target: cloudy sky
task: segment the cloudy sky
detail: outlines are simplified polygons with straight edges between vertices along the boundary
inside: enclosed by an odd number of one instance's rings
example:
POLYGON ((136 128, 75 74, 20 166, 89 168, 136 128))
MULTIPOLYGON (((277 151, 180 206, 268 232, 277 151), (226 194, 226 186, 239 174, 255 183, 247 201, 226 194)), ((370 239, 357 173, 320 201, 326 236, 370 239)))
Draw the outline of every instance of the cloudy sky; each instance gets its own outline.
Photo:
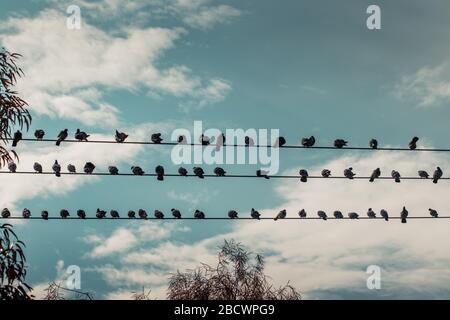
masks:
MULTIPOLYGON (((315 135, 320 145, 328 145, 337 137, 346 137, 354 146, 365 146, 373 136, 384 146, 405 146, 413 135, 419 136, 422 147, 448 147, 450 87, 449 1, 375 1, 381 6, 382 30, 371 31, 366 28, 366 9, 373 1, 290 0, 274 1, 153 0, 33 1, 16 0, 3 3, 0 13, 0 45, 24 55, 20 63, 27 76, 18 83, 19 93, 30 103, 33 120, 29 135, 37 128, 45 128, 49 138, 64 128, 82 128, 98 139, 111 139, 116 128, 129 133, 131 140, 148 140, 152 132, 162 132, 167 140, 175 128, 191 128, 195 120, 201 120, 206 128, 256 128, 277 129, 294 145, 303 136, 315 135), (66 8, 74 3, 81 8, 82 21, 81 30, 68 30, 66 8)), ((68 265, 81 266, 83 290, 94 292, 97 298, 127 298, 144 286, 152 291, 152 297, 164 298, 169 274, 196 266, 201 262, 212 263, 218 246, 226 239, 237 239, 253 251, 267 256, 267 272, 278 286, 289 281, 309 299, 336 298, 449 298, 450 237, 446 220, 411 220, 405 226, 397 221, 287 221, 276 222, 196 221, 165 222, 89 221, 29 221, 15 225, 21 238, 26 242, 29 267, 28 281, 35 286, 37 296, 49 281, 62 279, 68 265), (366 289, 366 269, 370 264, 381 267, 381 290, 366 289)), ((369 207, 397 215, 405 204, 412 216, 426 215, 430 206, 445 215, 449 207, 446 197, 450 188, 445 181, 435 185, 428 181, 379 181, 371 185, 366 181, 317 180, 308 182, 255 179, 167 179, 162 183, 151 178, 109 177, 47 177, 5 175, 0 186, 0 206, 11 208, 17 216, 25 206, 36 216, 45 208, 54 216, 64 207, 73 214, 81 207, 92 215, 97 208, 116 209, 124 215, 129 209, 163 210, 167 215, 174 206, 187 215, 198 207, 209 216, 223 216, 231 208, 246 216, 253 206, 268 217, 285 208, 292 217, 303 207, 312 216, 319 210, 365 213, 369 207)), ((57 149, 51 144, 21 143, 17 149, 20 156, 19 170, 28 170, 36 160, 49 169, 56 158, 64 167, 70 162, 80 168, 87 160, 95 163, 99 172, 114 164, 124 173, 137 163, 150 173, 157 164, 163 164, 170 173, 178 168, 171 162, 170 148, 133 145, 66 144, 57 149)), ((338 173, 351 165, 358 174, 366 174, 378 166, 386 175, 396 168, 403 176, 415 175, 420 168, 431 171, 438 165, 450 171, 450 161, 446 154, 302 150, 281 150, 280 172, 295 175, 300 167, 317 174, 324 167, 338 173)), ((226 165, 228 172, 253 173, 257 165, 226 165)))

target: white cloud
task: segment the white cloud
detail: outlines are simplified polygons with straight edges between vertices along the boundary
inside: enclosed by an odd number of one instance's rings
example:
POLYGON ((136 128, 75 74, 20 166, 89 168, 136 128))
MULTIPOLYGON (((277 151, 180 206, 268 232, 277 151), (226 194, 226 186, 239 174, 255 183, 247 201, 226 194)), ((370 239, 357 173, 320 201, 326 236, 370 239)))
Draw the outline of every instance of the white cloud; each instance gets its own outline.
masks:
POLYGON ((196 11, 192 12, 182 19, 186 24, 194 28, 203 29, 211 29, 214 25, 228 22, 232 19, 241 15, 240 11, 230 6, 226 5, 219 5, 221 6, 209 7, 202 7, 196 11))

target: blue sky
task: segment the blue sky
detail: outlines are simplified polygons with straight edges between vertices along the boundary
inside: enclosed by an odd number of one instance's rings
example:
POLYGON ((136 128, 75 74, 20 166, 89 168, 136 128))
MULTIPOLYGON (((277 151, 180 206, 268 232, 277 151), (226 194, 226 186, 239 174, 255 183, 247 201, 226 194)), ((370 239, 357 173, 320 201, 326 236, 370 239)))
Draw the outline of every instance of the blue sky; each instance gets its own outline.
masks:
MULTIPOLYGON (((383 145, 404 146, 416 134, 423 146, 447 147, 450 88, 448 1, 377 1, 382 13, 382 30, 371 31, 366 28, 366 9, 373 1, 259 1, 172 0, 168 1, 48 1, 16 1, 3 4, 0 14, 0 44, 21 54, 26 77, 19 82, 18 91, 30 102, 34 128, 45 128, 49 138, 64 128, 82 128, 98 138, 111 138, 116 127, 129 133, 132 140, 149 140, 151 132, 162 132, 168 140, 173 129, 192 127, 194 120, 202 120, 205 128, 276 128, 293 144, 314 133, 320 145, 330 144, 337 136, 348 139, 351 145, 365 146, 373 136, 383 145), (82 16, 82 30, 66 29, 67 5, 79 4, 82 16)), ((129 298, 131 292, 145 286, 163 299, 169 273, 214 260, 215 249, 225 239, 234 238, 268 257, 267 271, 278 285, 290 280, 309 298, 422 298, 449 297, 449 291, 442 284, 450 279, 448 253, 434 243, 449 243, 445 221, 407 224, 310 222, 301 225, 286 223, 209 222, 153 223, 102 221, 33 221, 16 225, 27 247, 30 268, 28 279, 39 291, 49 281, 61 279, 68 264, 82 267, 82 289, 95 292, 97 298, 129 298), (367 290, 365 269, 371 264, 382 266, 382 290, 367 290)), ((367 208, 386 209, 396 215, 405 204, 413 215, 423 215, 431 205, 445 213, 448 188, 444 181, 437 186, 413 181, 395 185, 385 181, 370 185, 366 182, 317 181, 313 182, 217 179, 195 180, 167 179, 162 183, 149 179, 100 177, 65 177, 5 176, 0 201, 18 213, 26 206, 36 215, 44 208, 55 216, 62 207, 73 213, 82 207, 92 214, 96 208, 116 209, 124 215, 128 209, 159 209, 166 213, 175 206, 186 214, 199 207, 209 216, 222 216, 231 208, 245 215, 254 207, 269 216, 286 207, 291 216, 304 207, 313 215, 318 209, 366 212, 367 208)), ((124 172, 137 163, 150 173, 157 164, 163 164, 169 173, 177 170, 170 160, 170 148, 105 145, 64 145, 57 150, 52 144, 19 144, 20 169, 29 169, 36 159, 49 168, 56 158, 65 166, 70 162, 80 166, 92 160, 101 172, 114 163, 124 172)), ((301 167, 315 173, 326 167, 339 170, 352 165, 359 174, 380 166, 385 173, 397 168, 404 175, 440 165, 444 170, 449 161, 443 154, 374 153, 345 151, 281 150, 280 172, 295 173, 301 167)), ((256 165, 226 165, 228 172, 254 173, 256 165)))

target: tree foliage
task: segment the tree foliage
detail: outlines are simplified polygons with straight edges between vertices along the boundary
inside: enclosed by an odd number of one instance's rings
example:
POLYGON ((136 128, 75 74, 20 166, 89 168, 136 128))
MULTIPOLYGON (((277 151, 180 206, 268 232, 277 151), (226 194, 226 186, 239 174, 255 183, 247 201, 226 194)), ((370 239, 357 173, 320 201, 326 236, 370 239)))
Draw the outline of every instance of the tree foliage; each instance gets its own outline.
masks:
MULTIPOLYGON (((28 106, 27 102, 20 98, 13 89, 18 79, 24 75, 23 71, 16 63, 21 56, 19 53, 11 53, 3 48, 0 51, 0 140, 5 144, 12 138, 13 132, 13 127, 18 126, 21 130, 25 127, 28 131, 32 118, 27 108, 28 106)), ((13 160, 9 152, 4 146, 0 145, 0 167, 13 160)), ((17 154, 12 150, 11 152, 16 159, 18 159, 17 154)))
POLYGON ((183 273, 179 271, 170 278, 169 286, 167 296, 171 300, 297 300, 301 299, 300 293, 293 287, 288 284, 282 287, 276 288, 269 282, 268 278, 264 273, 265 266, 263 257, 258 254, 254 255, 245 250, 242 245, 233 241, 225 241, 218 255, 218 264, 214 267, 204 264, 193 270, 189 270, 183 273))

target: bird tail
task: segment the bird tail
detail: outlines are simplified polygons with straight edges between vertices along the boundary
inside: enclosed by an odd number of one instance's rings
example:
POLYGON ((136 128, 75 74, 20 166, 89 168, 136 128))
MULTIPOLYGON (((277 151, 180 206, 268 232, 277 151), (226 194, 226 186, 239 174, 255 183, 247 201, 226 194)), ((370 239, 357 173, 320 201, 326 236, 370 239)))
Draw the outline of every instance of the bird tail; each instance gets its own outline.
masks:
POLYGON ((374 177, 371 177, 369 180, 369 182, 374 182, 374 177))
POLYGON ((16 147, 17 146, 17 142, 15 139, 12 144, 12 147, 16 147))
POLYGON ((398 178, 396 178, 395 181, 396 183, 400 183, 400 179, 398 178))
POLYGON ((60 177, 62 175, 58 172, 54 174, 57 176, 55 177, 60 177))
POLYGON ((277 221, 278 219, 278 217, 276 217, 275 216, 274 221, 277 221))
POLYGON ((61 142, 61 141, 59 138, 56 142, 56 145, 59 146, 61 142))
POLYGON ((438 183, 438 179, 433 179, 433 183, 436 184, 438 183))
POLYGON ((162 176, 158 176, 157 179, 159 181, 163 181, 164 179, 164 177, 162 176))

